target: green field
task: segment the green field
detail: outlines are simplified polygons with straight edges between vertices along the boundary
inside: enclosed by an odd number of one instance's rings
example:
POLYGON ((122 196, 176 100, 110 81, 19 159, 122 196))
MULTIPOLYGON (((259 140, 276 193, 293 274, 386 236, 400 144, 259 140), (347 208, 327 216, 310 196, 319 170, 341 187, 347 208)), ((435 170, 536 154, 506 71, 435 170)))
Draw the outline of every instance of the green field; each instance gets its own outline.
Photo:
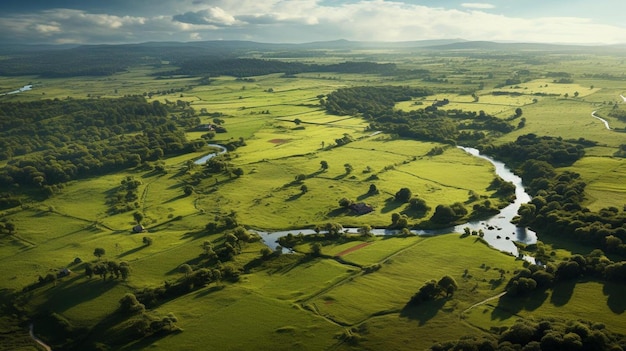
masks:
MULTIPOLYGON (((246 144, 228 153, 232 167, 244 170, 242 175, 204 173, 204 166, 192 162, 210 151, 206 149, 162 159, 163 173, 141 166, 99 176, 84 177, 65 183, 61 191, 45 200, 24 190, 22 205, 0 211, 0 219, 16 224, 16 233, 0 236, 1 292, 16 292, 66 267, 73 271, 70 275, 25 292, 20 301, 24 313, 35 320, 40 338, 53 344, 59 327, 42 321, 54 312, 86 336, 85 345, 110 341, 109 350, 173 349, 400 350, 427 349, 435 343, 471 335, 484 335, 492 327, 510 326, 519 318, 553 317, 599 321, 612 331, 626 334, 624 323, 623 285, 586 281, 560 285, 522 300, 503 298, 485 301, 504 292, 506 283, 525 262, 490 248, 476 236, 461 236, 457 233, 428 237, 374 237, 321 241, 319 257, 308 255, 310 243, 299 243, 295 253, 263 259, 264 243, 250 239, 232 260, 211 265, 239 272, 237 278, 225 279, 161 300, 145 313, 152 317, 175 313, 180 331, 133 340, 130 329, 142 316, 122 316, 116 311, 124 294, 186 281, 179 267, 186 263, 196 270, 204 267, 203 243, 224 244, 223 232, 211 233, 205 227, 221 216, 236 212, 237 223, 245 228, 267 231, 311 228, 333 222, 348 227, 370 226, 384 229, 391 224, 392 214, 405 213, 411 226, 426 224, 439 204, 461 203, 469 209, 488 198, 495 208, 507 204, 492 185, 496 176, 491 164, 442 142, 413 140, 371 129, 371 122, 358 114, 341 116, 328 114, 318 100, 343 87, 394 85, 431 87, 434 94, 397 103, 395 110, 419 110, 444 99, 451 101, 444 110, 482 111, 516 125, 515 109, 522 108, 525 125, 509 133, 490 136, 489 143, 504 144, 526 134, 596 141, 579 161, 561 169, 579 173, 586 185, 584 203, 593 212, 610 206, 622 210, 626 204, 626 164, 614 154, 624 142, 626 122, 607 117, 613 131, 591 116, 592 110, 605 117, 621 100, 626 88, 623 78, 603 79, 585 73, 605 74, 626 68, 622 60, 609 56, 591 55, 581 58, 542 56, 542 64, 526 64, 527 52, 506 60, 490 57, 394 53, 363 50, 316 58, 320 63, 358 60, 364 55, 408 69, 428 68, 432 79, 349 73, 302 73, 291 79, 278 72, 243 80, 228 76, 211 77, 210 84, 200 84, 200 77, 157 75, 175 67, 138 66, 107 77, 44 78, 35 76, 0 77, 0 87, 9 89, 33 83, 33 90, 0 99, 7 102, 58 99, 116 98, 126 95, 145 95, 148 102, 186 102, 199 114, 200 123, 210 123, 218 113, 227 132, 215 134, 210 143, 222 144, 241 139, 246 144), (455 295, 415 306, 407 303, 426 281, 449 275, 459 284, 455 295), (127 176, 140 180, 136 211, 111 214, 111 196, 127 176), (85 266, 82 262, 125 261, 132 267, 128 280, 84 277, 85 266), (431 209, 419 214, 393 197, 403 187, 425 201, 431 209), (339 206, 343 198, 372 205, 373 212, 361 216, 339 206), (555 83, 548 72, 566 72, 574 76, 573 83, 555 83), (146 232, 133 234, 133 212, 141 213, 146 232), (505 80, 521 70, 530 71, 518 84, 502 85, 505 80), (106 249, 103 258, 94 257, 94 248, 106 249), (346 137, 352 142, 338 146, 338 139, 346 137), (356 345, 345 336, 358 333, 356 345), (185 195, 184 188, 192 183, 194 191, 185 195), (379 193, 367 193, 372 184, 379 193), (146 246, 144 236, 154 241, 146 246)), ((558 258, 579 252, 555 244, 558 258)), ((189 129, 184 132, 188 140, 200 139, 205 132, 189 129)), ((22 338, 28 332, 20 323, 22 338)))

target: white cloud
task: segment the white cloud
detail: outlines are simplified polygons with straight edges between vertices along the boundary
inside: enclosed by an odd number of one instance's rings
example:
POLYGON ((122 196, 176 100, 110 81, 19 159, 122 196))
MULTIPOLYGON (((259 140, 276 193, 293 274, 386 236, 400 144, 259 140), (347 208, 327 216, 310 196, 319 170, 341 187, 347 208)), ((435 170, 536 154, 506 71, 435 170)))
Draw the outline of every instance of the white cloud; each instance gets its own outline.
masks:
POLYGON ((61 29, 58 24, 54 23, 56 24, 39 24, 35 25, 35 30, 40 33, 44 34, 57 33, 61 32, 61 29))
MULTIPOLYGON (((25 14, 0 16, 0 30, 5 38, 15 38, 23 42, 63 42, 108 43, 172 40, 185 41, 189 40, 236 39, 266 42, 300 42, 342 39, 369 41, 400 41, 451 38, 462 38, 470 40, 499 40, 533 42, 588 43, 596 42, 611 43, 626 42, 626 28, 597 23, 585 18, 571 17, 546 17, 524 18, 491 13, 480 10, 494 8, 490 3, 463 3, 461 9, 450 9, 412 4, 399 0, 359 0, 351 2, 310 0, 186 0, 171 2, 170 13, 147 16, 129 16, 65 9, 53 9, 25 14)), ((166 2, 158 2, 155 7, 162 8, 166 2)))
POLYGON ((491 9, 495 8, 495 6, 491 4, 487 3, 462 3, 461 6, 465 8, 480 9, 491 9))
POLYGON ((238 21, 231 15, 219 7, 211 7, 209 8, 194 12, 190 11, 180 15, 173 16, 173 20, 184 23, 202 25, 230 26, 238 23, 238 21))

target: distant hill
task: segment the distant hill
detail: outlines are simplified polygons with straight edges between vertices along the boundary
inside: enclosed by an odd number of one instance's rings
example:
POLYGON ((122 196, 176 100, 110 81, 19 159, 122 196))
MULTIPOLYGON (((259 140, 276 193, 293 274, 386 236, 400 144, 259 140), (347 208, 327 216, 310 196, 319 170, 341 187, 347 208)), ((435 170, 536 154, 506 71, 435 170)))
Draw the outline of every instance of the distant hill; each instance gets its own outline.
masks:
POLYGON ((511 52, 590 52, 620 53, 626 51, 626 45, 595 46, 530 43, 506 43, 486 41, 469 41, 462 39, 450 39, 392 42, 349 41, 341 40, 300 43, 264 43, 249 41, 228 40, 183 42, 149 42, 133 44, 105 45, 12 45, 0 47, 0 55, 5 56, 0 62, 0 75, 10 76, 29 75, 37 75, 49 77, 91 76, 106 76, 125 70, 130 66, 138 64, 160 65, 164 62, 179 66, 192 61, 202 62, 235 59, 261 55, 265 59, 273 59, 307 57, 318 57, 329 52, 374 49, 420 52, 478 52, 482 51, 511 52))
POLYGON ((427 49, 436 50, 484 50, 491 51, 495 50, 504 51, 545 51, 552 52, 556 51, 560 52, 567 51, 578 51, 622 49, 626 48, 626 45, 584 45, 562 44, 536 43, 507 43, 488 41, 461 41, 457 42, 439 45, 434 45, 426 47, 427 49))

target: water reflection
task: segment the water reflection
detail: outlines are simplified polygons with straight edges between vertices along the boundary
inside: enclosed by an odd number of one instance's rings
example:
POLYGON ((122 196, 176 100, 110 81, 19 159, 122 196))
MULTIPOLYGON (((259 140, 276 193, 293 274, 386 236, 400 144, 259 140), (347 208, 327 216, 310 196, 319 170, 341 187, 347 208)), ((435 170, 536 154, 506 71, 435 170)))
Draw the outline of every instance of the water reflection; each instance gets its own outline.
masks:
MULTIPOLYGON (((531 198, 525 191, 521 178, 514 174, 501 162, 480 154, 477 149, 459 146, 459 148, 472 155, 489 161, 495 168, 495 173, 507 182, 512 182, 516 188, 516 200, 489 219, 474 221, 448 228, 433 230, 412 230, 411 232, 417 235, 439 235, 454 232, 463 233, 467 227, 472 231, 482 231, 484 239, 488 244, 498 250, 518 256, 519 252, 514 242, 529 244, 535 243, 537 239, 536 233, 524 227, 518 227, 510 222, 516 214, 521 204, 529 202, 531 198)), ((313 229, 294 229, 294 230, 271 232, 258 232, 265 243, 272 249, 276 249, 278 245, 277 239, 290 233, 294 235, 300 234, 307 235, 316 233, 313 229)), ((376 235, 392 235, 397 234, 398 230, 380 229, 373 229, 372 233, 376 235)), ((344 228, 345 233, 358 233, 358 228, 344 228)))

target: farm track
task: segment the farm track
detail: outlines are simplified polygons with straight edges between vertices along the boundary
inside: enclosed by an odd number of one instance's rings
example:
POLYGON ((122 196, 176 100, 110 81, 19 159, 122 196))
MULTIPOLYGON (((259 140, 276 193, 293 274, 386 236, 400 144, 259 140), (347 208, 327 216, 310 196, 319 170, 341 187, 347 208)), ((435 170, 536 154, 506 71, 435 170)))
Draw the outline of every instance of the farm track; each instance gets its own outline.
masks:
POLYGON ((418 179, 424 180, 444 187, 456 189, 461 190, 465 190, 469 191, 470 189, 455 186, 446 184, 427 178, 421 177, 415 174, 406 171, 396 170, 397 171, 405 174, 410 175, 418 179))
MULTIPOLYGON (((362 320, 354 323, 348 323, 340 322, 329 316, 322 314, 314 303, 309 306, 313 307, 308 307, 309 302, 338 287, 351 281, 356 277, 363 274, 363 270, 359 270, 339 281, 326 287, 311 295, 303 300, 295 301, 304 310, 309 311, 325 319, 334 324, 344 327, 349 327, 357 325, 375 317, 390 314, 397 313, 401 310, 388 310, 375 312, 362 320)), ((393 253, 379 261, 378 264, 383 264, 392 258, 428 240, 428 238, 423 238, 425 239, 416 242, 393 253)), ((336 262, 346 264, 339 261, 336 262)))
POLYGON ((474 308, 484 304, 488 302, 499 298, 505 295, 506 293, 506 291, 497 295, 490 297, 479 302, 474 304, 462 311, 462 313, 465 313, 474 308))
POLYGON ((34 325, 32 322, 29 327, 29 334, 32 339, 39 345, 44 349, 47 351, 52 351, 51 347, 45 343, 40 339, 35 336, 34 331, 34 325))

